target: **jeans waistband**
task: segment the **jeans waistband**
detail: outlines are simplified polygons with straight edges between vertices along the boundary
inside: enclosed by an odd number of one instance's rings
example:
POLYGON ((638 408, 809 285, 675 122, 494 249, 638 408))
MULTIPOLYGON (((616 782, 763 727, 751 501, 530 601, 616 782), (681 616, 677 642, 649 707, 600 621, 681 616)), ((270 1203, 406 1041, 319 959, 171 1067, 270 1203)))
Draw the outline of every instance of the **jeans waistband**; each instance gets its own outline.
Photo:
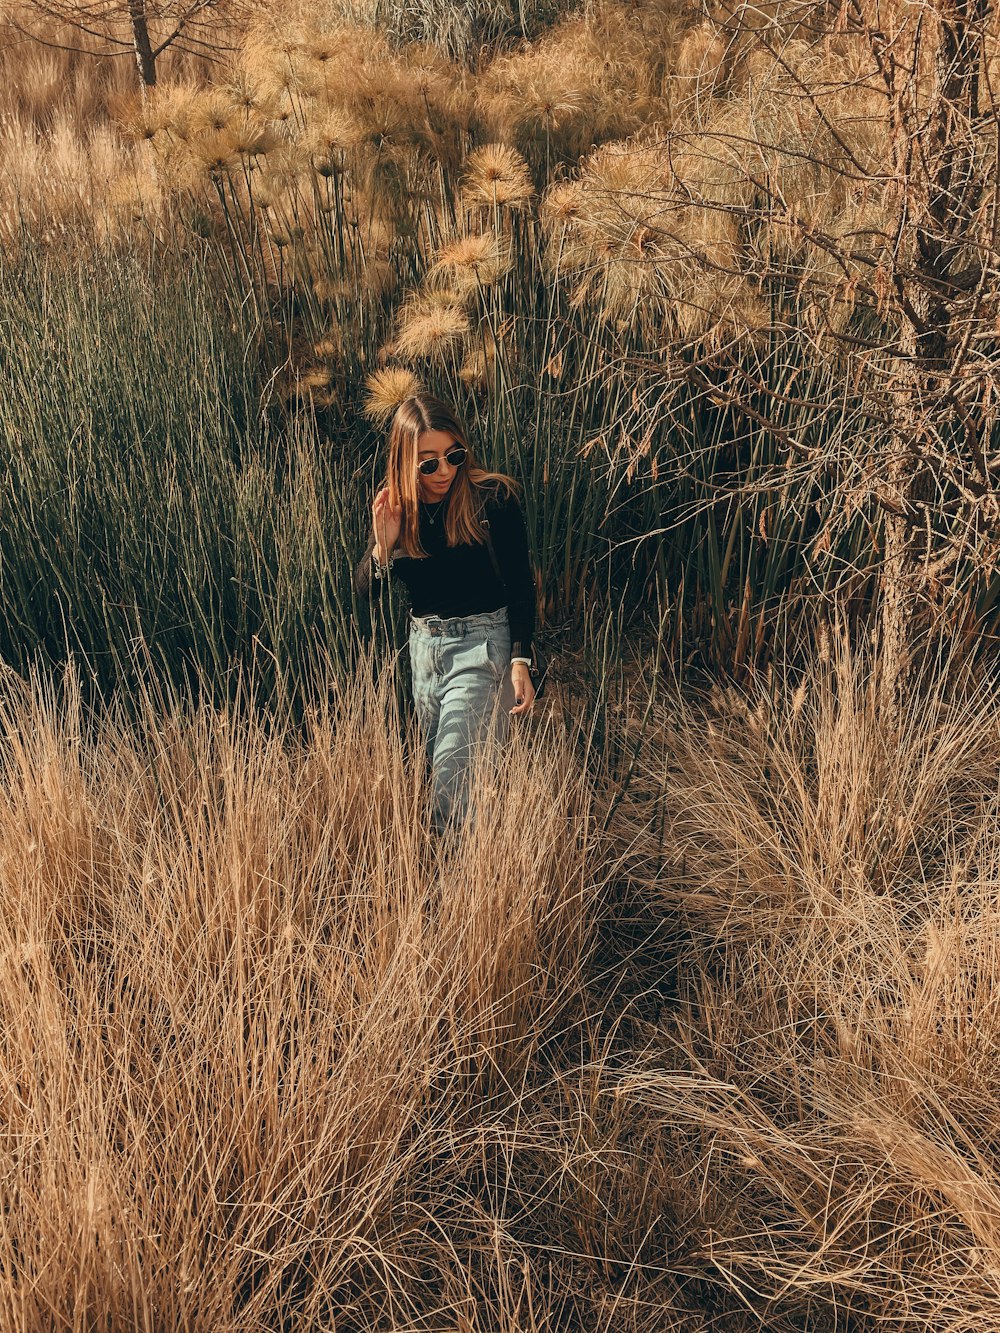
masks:
POLYGON ((410 614, 411 627, 426 634, 437 637, 463 637, 470 632, 504 626, 508 624, 508 612, 505 606, 493 611, 457 617, 444 618, 434 615, 420 617, 410 614))

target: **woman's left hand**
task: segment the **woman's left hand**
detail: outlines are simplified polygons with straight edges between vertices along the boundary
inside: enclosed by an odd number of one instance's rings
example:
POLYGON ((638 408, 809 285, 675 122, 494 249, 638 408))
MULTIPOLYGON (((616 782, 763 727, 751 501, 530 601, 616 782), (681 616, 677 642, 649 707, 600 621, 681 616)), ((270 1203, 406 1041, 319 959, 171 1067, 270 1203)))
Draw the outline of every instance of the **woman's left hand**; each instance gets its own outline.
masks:
POLYGON ((529 710, 534 700, 535 692, 531 679, 529 668, 525 663, 518 662, 511 665, 511 676, 514 692, 515 704, 510 711, 512 716, 524 714, 529 710))

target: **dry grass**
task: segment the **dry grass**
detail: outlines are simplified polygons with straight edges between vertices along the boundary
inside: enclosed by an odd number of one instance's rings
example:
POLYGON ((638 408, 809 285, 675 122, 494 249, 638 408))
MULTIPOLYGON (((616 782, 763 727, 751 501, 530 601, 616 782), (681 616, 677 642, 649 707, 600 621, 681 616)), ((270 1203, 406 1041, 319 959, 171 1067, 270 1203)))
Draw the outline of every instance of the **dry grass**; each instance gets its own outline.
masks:
POLYGON ((243 249, 261 248, 253 262, 257 284, 327 293, 345 281, 339 254, 356 250, 346 288, 395 302, 391 248, 396 235, 413 236, 420 266, 430 265, 440 236, 453 229, 455 208, 528 210, 537 186, 550 186, 556 197, 542 209, 551 227, 543 259, 603 318, 680 339, 744 337, 773 322, 763 288, 783 274, 811 330, 842 329, 853 312, 857 282, 892 232, 895 215, 885 190, 871 181, 890 178, 886 100, 878 96, 870 51, 848 37, 811 45, 797 38, 726 41, 723 28, 692 24, 668 0, 648 0, 638 8, 606 3, 474 68, 424 43, 396 46, 357 14, 271 11, 263 5, 242 34, 226 34, 240 49, 213 67, 180 54, 164 66, 161 87, 140 103, 125 65, 19 42, 0 54, 0 70, 9 73, 0 100, 0 158, 8 184, 0 194, 0 223, 9 235, 22 219, 42 234, 147 231, 190 204, 221 239, 235 229, 243 249), (858 261, 835 264, 819 235, 849 241, 858 261), (563 212, 566 168, 578 170, 577 204, 570 217, 563 212), (433 198, 435 220, 421 214, 433 198))
MULTIPOLYGON (((131 59, 104 58, 90 52, 100 44, 54 22, 37 29, 51 45, 34 42, 12 23, 8 8, 0 5, 0 168, 4 185, 0 192, 0 234, 10 238, 24 225, 36 235, 50 239, 115 234, 155 224, 163 213, 164 193, 153 156, 138 130, 135 62, 131 59)), ((206 60, 172 51, 162 56, 160 74, 168 84, 182 79, 206 81, 211 67, 206 60)))
POLYGON ((668 763, 644 775, 667 799, 666 844, 672 868, 648 884, 684 932, 678 1008, 661 1051, 621 1084, 618 1091, 660 1123, 690 1184, 686 1245, 694 1267, 748 1301, 773 1327, 934 1329, 993 1327, 1000 1314, 1000 1165, 997 1132, 1000 820, 1000 709, 993 694, 949 678, 947 665, 927 674, 896 734, 879 714, 876 677, 868 657, 843 645, 795 686, 748 700, 719 694, 714 718, 687 714, 669 724, 668 763))
POLYGON ((996 1319, 1000 1200, 996 1139, 1000 713, 995 701, 932 676, 896 736, 886 732, 867 660, 842 648, 794 689, 753 700, 719 695, 713 717, 674 704, 647 732, 629 790, 602 834, 601 799, 550 718, 482 777, 482 820, 446 855, 428 842, 420 766, 411 764, 389 677, 362 672, 295 731, 242 714, 147 705, 144 723, 84 716, 74 694, 8 681, 2 699, 0 1090, 3 1100, 0 1328, 395 1329, 656 1331, 672 1329, 972 1329, 996 1319))
POLYGON ((598 851, 587 788, 565 740, 515 746, 499 775, 483 775, 486 804, 477 828, 446 856, 428 843, 420 767, 407 764, 389 676, 372 686, 364 670, 295 733, 231 714, 151 709, 143 725, 83 716, 70 682, 64 697, 8 679, 0 706, 3 778, 0 806, 0 1094, 3 1106, 0 1328, 227 1329, 553 1329, 575 1302, 596 1311, 609 1242, 621 1246, 626 1265, 658 1219, 648 1205, 607 1222, 592 1182, 615 1163, 591 1161, 592 1145, 561 1136, 561 1118, 571 1107, 584 1134, 589 1076, 572 1065, 587 1041, 582 999, 593 905, 613 863, 598 851), (573 1271, 591 1273, 582 1292, 573 1271))

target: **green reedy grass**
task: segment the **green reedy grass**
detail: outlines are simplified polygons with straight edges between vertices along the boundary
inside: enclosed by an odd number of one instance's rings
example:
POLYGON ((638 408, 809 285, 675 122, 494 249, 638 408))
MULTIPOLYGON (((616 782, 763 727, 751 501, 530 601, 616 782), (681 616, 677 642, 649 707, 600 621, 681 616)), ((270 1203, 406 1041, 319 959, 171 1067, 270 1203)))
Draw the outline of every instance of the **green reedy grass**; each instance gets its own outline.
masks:
POLYGON ((333 326, 342 342, 325 416, 348 431, 354 385, 393 351, 393 317, 405 295, 434 290, 433 258, 458 235, 492 233, 510 258, 506 272, 456 298, 466 309, 472 331, 457 350, 416 356, 413 365, 428 387, 456 403, 470 421, 478 446, 490 464, 510 471, 522 485, 545 622, 582 624, 584 608, 595 604, 626 623, 639 607, 657 636, 668 625, 673 648, 709 666, 736 672, 768 662, 770 642, 803 613, 829 614, 836 597, 846 593, 863 606, 879 556, 881 512, 866 501, 844 513, 846 492, 867 493, 864 465, 878 427, 866 421, 834 366, 816 359, 785 310, 777 328, 700 365, 693 349, 660 364, 653 349, 666 334, 642 313, 618 324, 599 318, 553 271, 561 242, 545 233, 537 217, 500 208, 455 216, 463 174, 441 163, 428 176, 412 161, 405 171, 406 190, 421 201, 393 239, 389 285, 366 290, 367 260, 344 202, 352 168, 349 159, 330 177, 301 178, 286 212, 292 229, 308 216, 316 220, 312 241, 291 242, 280 258, 292 293, 277 291, 255 210, 242 210, 240 182, 216 182, 226 202, 226 240, 235 273, 255 296, 270 291, 284 346, 294 349, 297 330, 307 347, 333 326), (479 351, 486 369, 471 383, 462 374, 463 357, 479 351), (336 294, 317 297, 317 279, 336 294))
MULTIPOLYGON (((3 658, 17 668, 78 654, 101 691, 150 673, 172 683, 194 678, 223 694, 236 664, 252 664, 263 698, 294 698, 319 662, 349 666, 358 629, 385 645, 399 638, 399 604, 386 596, 372 614, 353 600, 350 570, 366 543, 370 498, 381 474, 381 440, 362 417, 363 380, 391 326, 392 296, 339 291, 333 311, 300 288, 275 309, 251 250, 241 279, 209 241, 176 250, 96 248, 85 261, 25 241, 0 267, 0 354, 10 391, 0 416, 3 658), (335 327, 345 350, 324 406, 279 396, 303 321, 316 338, 335 327)), ((597 325, 549 276, 537 222, 514 218, 509 271, 468 299, 473 324, 497 351, 484 385, 462 381, 457 357, 418 366, 427 385, 458 402, 486 463, 511 472, 521 485, 538 585, 543 637, 584 651, 584 674, 594 685, 632 655, 738 673, 766 668, 812 622, 848 599, 863 613, 874 589, 879 553, 878 519, 862 504, 845 521, 839 497, 865 477, 851 446, 864 426, 827 367, 808 363, 793 337, 752 351, 757 372, 769 385, 769 419, 828 461, 825 473, 792 457, 775 432, 724 401, 726 382, 651 374, 643 331, 597 325)), ((428 206, 422 241, 399 239, 395 260, 414 285, 446 237, 428 206)), ((363 259, 330 250, 326 278, 363 277, 363 259)), ((358 239, 331 210, 329 241, 358 239)), ((233 246, 254 234, 234 226, 233 246)))
MULTIPOLYGON (((3 656, 16 668, 79 654, 101 690, 150 670, 168 682, 197 677, 220 691, 236 663, 252 663, 264 695, 296 691, 320 660, 347 665, 358 628, 370 632, 371 614, 353 601, 351 571, 367 540, 370 498, 381 473, 381 441, 361 416, 362 378, 388 322, 383 308, 339 324, 353 347, 326 407, 280 400, 273 386, 289 369, 276 363, 273 309, 236 299, 240 287, 224 283, 206 244, 177 255, 97 249, 85 263, 26 244, 0 268, 0 355, 10 389, 0 416, 3 656)), ((630 640, 659 642, 669 656, 734 670, 765 663, 775 628, 834 592, 839 567, 856 558, 863 576, 875 553, 861 532, 862 516, 848 532, 854 547, 814 560, 810 550, 826 521, 822 486, 797 484, 772 437, 690 387, 631 376, 618 349, 545 280, 535 224, 525 221, 514 247, 520 262, 473 301, 483 338, 499 335, 488 384, 470 389, 451 362, 421 366, 427 386, 453 398, 469 420, 479 453, 520 482, 538 584, 543 635, 587 650, 599 677, 630 640)), ((388 598, 374 616, 381 643, 391 639, 398 607, 388 598)))
POLYGON ((101 689, 134 680, 146 668, 175 684, 189 675, 220 689, 236 663, 252 663, 264 693, 308 670, 322 656, 343 663, 351 653, 351 565, 364 541, 365 518, 359 507, 358 460, 333 452, 303 420, 282 433, 263 405, 258 325, 219 301, 195 254, 182 270, 147 257, 97 253, 86 267, 28 249, 0 270, 0 355, 11 388, 0 423, 3 475, 0 520, 5 555, 0 573, 4 660, 21 670, 37 658, 53 662, 77 654, 101 689))

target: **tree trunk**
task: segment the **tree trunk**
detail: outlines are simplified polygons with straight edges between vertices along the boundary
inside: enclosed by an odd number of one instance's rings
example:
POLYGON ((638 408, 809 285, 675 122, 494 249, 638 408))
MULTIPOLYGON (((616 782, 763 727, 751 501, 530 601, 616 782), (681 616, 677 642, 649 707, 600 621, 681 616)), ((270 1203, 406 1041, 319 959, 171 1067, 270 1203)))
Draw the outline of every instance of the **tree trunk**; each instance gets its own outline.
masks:
POLYGON ((898 426, 893 436, 887 470, 889 485, 887 499, 892 506, 899 506, 900 512, 887 513, 885 524, 885 539, 880 584, 878 661, 879 665, 879 697, 884 719, 891 729, 897 729, 909 671, 912 629, 916 607, 916 573, 911 524, 906 510, 909 498, 909 480, 912 457, 907 438, 898 426))
POLYGON ((139 74, 144 90, 156 86, 156 60, 149 34, 145 8, 145 0, 129 0, 129 14, 132 27, 134 48, 139 74))
MULTIPOLYGON (((879 625, 882 705, 894 720, 899 717, 906 694, 920 569, 914 523, 922 499, 918 432, 937 429, 937 417, 951 416, 954 387, 955 320, 963 292, 953 278, 955 262, 970 239, 982 185, 976 166, 976 127, 980 117, 979 83, 988 0, 940 0, 936 10, 933 95, 926 115, 918 113, 912 85, 905 87, 897 123, 922 145, 915 161, 925 160, 930 170, 922 179, 902 172, 910 189, 917 182, 914 237, 904 282, 910 315, 900 332, 901 355, 897 363, 893 396, 895 422, 886 471, 886 498, 890 511, 886 522, 879 625)), ((904 139, 905 156, 896 161, 910 163, 910 146, 904 139)))

